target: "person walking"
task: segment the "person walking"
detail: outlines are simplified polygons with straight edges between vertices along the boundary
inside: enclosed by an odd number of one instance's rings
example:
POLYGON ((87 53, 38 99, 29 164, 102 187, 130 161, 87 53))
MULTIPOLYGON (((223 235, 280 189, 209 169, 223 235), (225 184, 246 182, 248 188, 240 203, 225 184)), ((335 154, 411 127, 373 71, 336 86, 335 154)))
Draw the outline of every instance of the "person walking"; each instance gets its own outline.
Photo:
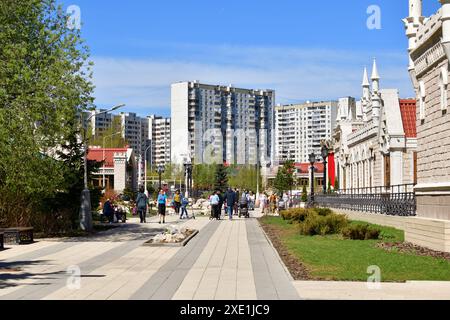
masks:
POLYGON ((164 190, 162 189, 161 189, 157 199, 158 205, 158 211, 160 218, 159 224, 163 223, 164 224, 165 224, 166 208, 167 197, 164 190), (162 223, 161 221, 162 219, 162 223))
POLYGON ((217 210, 220 210, 219 205, 220 201, 220 197, 218 196, 217 192, 210 197, 210 201, 212 213, 211 219, 215 219, 218 220, 217 210))
POLYGON ((146 223, 146 219, 147 209, 148 199, 144 191, 144 187, 142 186, 141 185, 136 201, 137 209, 140 219, 140 223, 146 223))
POLYGON ((231 189, 233 188, 229 188, 226 193, 225 196, 225 200, 227 208, 227 212, 229 217, 229 221, 233 219, 233 212, 236 201, 236 193, 231 189))
POLYGON ((217 209, 216 216, 217 220, 221 220, 221 217, 222 209, 224 205, 224 196, 223 198, 222 193, 219 189, 217 192, 217 196, 219 197, 219 204, 217 209))
MULTIPOLYGON (((183 219, 183 216, 186 215, 186 219, 189 219, 188 210, 187 212, 187 207, 189 203, 189 200, 185 197, 183 197, 181 201, 181 212, 180 219, 183 219)), ((193 219, 195 219, 195 217, 193 214, 193 219)))
POLYGON ((174 203, 174 209, 176 214, 180 214, 180 211, 182 199, 180 192, 180 190, 177 190, 175 193, 173 201, 174 203))

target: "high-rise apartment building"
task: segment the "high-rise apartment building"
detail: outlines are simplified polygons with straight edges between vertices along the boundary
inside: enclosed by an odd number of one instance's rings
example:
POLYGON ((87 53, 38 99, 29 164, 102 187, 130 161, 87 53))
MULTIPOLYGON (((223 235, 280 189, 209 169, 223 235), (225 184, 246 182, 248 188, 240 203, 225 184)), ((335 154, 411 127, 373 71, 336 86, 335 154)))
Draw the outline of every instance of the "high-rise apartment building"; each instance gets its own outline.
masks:
POLYGON ((232 86, 208 85, 196 82, 184 82, 173 84, 171 90, 171 111, 172 115, 171 144, 172 163, 182 164, 188 157, 196 163, 207 163, 252 164, 260 163, 267 164, 273 161, 274 148, 273 141, 275 124, 274 119, 274 110, 275 92, 271 90, 256 90, 236 88, 232 86))
POLYGON ((146 149, 148 145, 149 130, 149 126, 147 118, 142 118, 138 116, 134 113, 122 113, 118 116, 121 120, 122 132, 122 137, 127 141, 130 146, 135 152, 137 156, 143 156, 146 149))
POLYGON ((86 120, 91 114, 93 116, 92 117, 89 124, 91 130, 91 134, 94 135, 102 134, 102 132, 106 131, 112 125, 114 117, 115 116, 110 113, 100 113, 106 111, 105 109, 101 109, 99 110, 95 110, 85 113, 86 120))
POLYGON ((154 168, 159 165, 165 165, 170 163, 171 159, 170 160, 171 154, 170 150, 171 144, 171 118, 164 118, 153 115, 148 117, 148 129, 149 135, 148 139, 152 145, 151 149, 147 155, 148 158, 149 168, 153 167, 154 168))
POLYGON ((303 104, 281 105, 275 107, 276 128, 275 131, 275 147, 276 161, 283 162, 290 160, 300 163, 308 163, 310 153, 320 154, 321 146, 321 141, 330 139, 336 124, 337 109, 338 101, 328 101, 324 102, 308 102, 303 104))

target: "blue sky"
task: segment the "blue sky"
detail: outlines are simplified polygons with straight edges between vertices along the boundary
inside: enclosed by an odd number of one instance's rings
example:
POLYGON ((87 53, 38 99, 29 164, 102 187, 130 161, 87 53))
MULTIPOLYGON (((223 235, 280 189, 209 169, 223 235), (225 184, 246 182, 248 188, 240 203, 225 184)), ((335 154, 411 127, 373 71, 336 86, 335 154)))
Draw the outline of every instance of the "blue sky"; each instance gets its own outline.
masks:
MULTIPOLYGON (((157 1, 149 0, 66 0, 61 2, 63 6, 76 5, 81 8, 82 35, 91 49, 91 58, 95 63, 94 76, 96 103, 100 108, 122 103, 128 104, 124 110, 144 115, 153 114, 170 115, 170 84, 177 81, 196 80, 207 83, 230 84, 241 87, 276 89, 277 103, 292 103, 308 100, 334 99, 350 95, 359 97, 361 93, 360 85, 364 66, 371 67, 373 57, 377 58, 381 79, 381 88, 399 88, 401 97, 411 97, 413 93, 407 70, 407 41, 401 19, 408 15, 408 0, 323 0, 319 1, 279 0, 180 1, 176 0, 157 1), (381 30, 371 30, 367 28, 367 10, 370 5, 378 5, 381 10, 381 30)), ((437 0, 424 1, 424 15, 428 16, 440 8, 437 0)))

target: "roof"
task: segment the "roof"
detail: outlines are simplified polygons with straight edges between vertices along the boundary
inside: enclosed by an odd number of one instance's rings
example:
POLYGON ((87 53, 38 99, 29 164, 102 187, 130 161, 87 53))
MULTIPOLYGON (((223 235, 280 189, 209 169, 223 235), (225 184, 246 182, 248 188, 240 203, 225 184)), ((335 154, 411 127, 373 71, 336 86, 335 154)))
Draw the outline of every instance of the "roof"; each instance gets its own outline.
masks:
POLYGON ((391 136, 404 136, 404 129, 402 123, 402 119, 399 104, 400 106, 399 100, 400 102, 398 91, 397 89, 382 89, 381 92, 381 96, 384 102, 383 109, 385 115, 387 134, 391 136))
POLYGON ((89 149, 88 156, 88 160, 92 161, 101 162, 105 159, 105 163, 104 167, 107 168, 113 168, 114 166, 114 155, 118 153, 126 153, 127 159, 128 160, 129 160, 132 152, 132 149, 126 148, 94 148, 90 147, 89 149))
POLYGON ((401 99, 400 102, 400 108, 403 125, 405 133, 406 138, 417 138, 416 121, 416 100, 414 99, 401 99))
MULTIPOLYGON (((309 172, 311 165, 310 163, 296 163, 295 166, 300 172, 298 173, 309 173, 309 172)), ((324 167, 323 163, 319 162, 314 164, 316 174, 317 173, 323 173, 324 171, 324 167)))

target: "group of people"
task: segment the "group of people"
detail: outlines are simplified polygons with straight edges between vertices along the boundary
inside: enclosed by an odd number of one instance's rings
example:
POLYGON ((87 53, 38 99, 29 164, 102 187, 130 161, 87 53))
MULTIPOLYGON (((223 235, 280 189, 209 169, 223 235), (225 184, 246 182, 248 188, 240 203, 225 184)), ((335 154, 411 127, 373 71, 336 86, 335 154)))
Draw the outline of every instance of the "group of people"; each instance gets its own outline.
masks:
POLYGON ((116 204, 114 204, 112 200, 109 197, 105 202, 103 206, 103 216, 107 218, 109 223, 111 224, 115 222, 120 222, 118 221, 126 222, 126 212, 121 207, 116 204))
POLYGON ((218 190, 214 194, 210 196, 209 200, 211 207, 211 219, 221 220, 222 207, 225 211, 231 221, 233 218, 233 214, 238 214, 240 209, 255 210, 255 195, 250 191, 245 190, 241 192, 237 189, 228 188, 228 189, 223 196, 222 192, 218 190))
POLYGON ((262 193, 259 198, 260 206, 261 209, 263 214, 273 214, 277 212, 279 210, 286 209, 290 207, 291 207, 291 198, 288 193, 283 194, 282 196, 278 196, 277 194, 273 193, 269 195, 266 193, 262 193))
MULTIPOLYGON (((181 194, 180 190, 177 190, 173 198, 172 205, 174 209, 176 214, 180 214, 180 209, 181 211, 180 219, 184 218, 189 219, 189 215, 187 209, 188 204, 189 206, 189 200, 181 194)), ((149 199, 144 191, 144 187, 141 187, 137 196, 136 203, 137 211, 139 215, 141 223, 146 223, 147 208, 149 204, 149 199)), ((159 224, 165 224, 165 220, 167 208, 167 200, 168 198, 166 192, 162 189, 161 189, 156 200, 159 218, 159 224)), ((194 214, 193 216, 194 220, 195 218, 194 214)))

